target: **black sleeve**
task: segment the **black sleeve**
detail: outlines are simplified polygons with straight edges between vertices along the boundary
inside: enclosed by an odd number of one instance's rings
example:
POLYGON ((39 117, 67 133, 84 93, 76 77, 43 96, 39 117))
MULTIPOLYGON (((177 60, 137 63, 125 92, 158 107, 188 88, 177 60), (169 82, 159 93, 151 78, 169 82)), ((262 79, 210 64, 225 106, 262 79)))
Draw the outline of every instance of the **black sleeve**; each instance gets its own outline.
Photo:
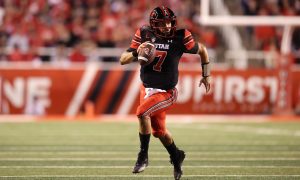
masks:
POLYGON ((129 52, 133 52, 133 53, 132 53, 134 57, 135 57, 133 61, 135 62, 138 61, 137 55, 138 57, 137 50, 135 49, 130 47, 125 51, 129 52), (135 54, 134 52, 135 51, 135 54))
POLYGON ((194 47, 189 50, 185 50, 184 52, 186 53, 193 54, 197 54, 198 50, 199 50, 199 46, 198 43, 195 43, 194 47))
POLYGON ((132 52, 136 50, 136 49, 130 47, 131 48, 129 48, 125 51, 129 52, 132 52))

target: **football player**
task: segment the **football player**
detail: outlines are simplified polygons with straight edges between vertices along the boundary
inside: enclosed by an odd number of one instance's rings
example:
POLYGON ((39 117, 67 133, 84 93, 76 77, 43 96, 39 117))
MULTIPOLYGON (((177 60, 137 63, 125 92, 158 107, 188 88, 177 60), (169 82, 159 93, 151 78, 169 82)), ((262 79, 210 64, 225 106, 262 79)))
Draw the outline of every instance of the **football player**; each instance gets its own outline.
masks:
POLYGON ((177 90, 175 87, 178 81, 178 67, 179 61, 183 53, 199 54, 201 58, 202 70, 202 78, 198 86, 204 85, 207 93, 210 89, 210 73, 208 53, 204 45, 195 41, 190 31, 186 29, 176 29, 177 21, 174 13, 170 8, 163 6, 154 8, 150 15, 150 26, 143 26, 137 30, 131 42, 130 48, 123 53, 120 58, 120 63, 123 65, 136 61, 139 53, 145 45, 145 42, 152 42, 156 47, 156 58, 149 64, 141 66, 140 71, 140 76, 142 83, 140 91, 140 103, 137 109, 136 114, 139 120, 139 129, 140 149, 137 160, 132 172, 135 173, 141 173, 148 165, 148 150, 151 132, 154 137, 159 139, 170 155, 171 162, 174 167, 174 178, 177 180, 181 178, 182 174, 182 164, 185 158, 185 151, 178 149, 170 133, 166 128, 166 111, 175 103, 177 96, 177 90))

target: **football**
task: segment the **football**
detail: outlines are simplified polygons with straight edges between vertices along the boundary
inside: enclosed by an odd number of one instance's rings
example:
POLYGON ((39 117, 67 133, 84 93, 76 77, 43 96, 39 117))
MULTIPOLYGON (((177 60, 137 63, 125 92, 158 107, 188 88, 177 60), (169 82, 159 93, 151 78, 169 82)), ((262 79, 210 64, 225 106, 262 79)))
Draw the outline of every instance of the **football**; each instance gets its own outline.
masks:
POLYGON ((154 44, 150 42, 144 42, 144 43, 140 45, 138 52, 138 60, 141 66, 142 65, 147 65, 151 63, 154 59, 156 54, 156 48, 154 44))

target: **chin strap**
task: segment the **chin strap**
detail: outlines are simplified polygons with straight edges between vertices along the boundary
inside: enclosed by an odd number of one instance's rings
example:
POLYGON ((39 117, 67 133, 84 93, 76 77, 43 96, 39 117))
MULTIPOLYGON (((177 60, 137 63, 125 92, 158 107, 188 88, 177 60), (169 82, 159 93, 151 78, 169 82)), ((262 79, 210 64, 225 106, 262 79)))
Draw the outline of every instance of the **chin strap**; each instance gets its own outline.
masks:
POLYGON ((203 63, 201 64, 202 68, 202 76, 205 77, 209 77, 210 75, 210 67, 209 62, 205 62, 207 63, 203 63))

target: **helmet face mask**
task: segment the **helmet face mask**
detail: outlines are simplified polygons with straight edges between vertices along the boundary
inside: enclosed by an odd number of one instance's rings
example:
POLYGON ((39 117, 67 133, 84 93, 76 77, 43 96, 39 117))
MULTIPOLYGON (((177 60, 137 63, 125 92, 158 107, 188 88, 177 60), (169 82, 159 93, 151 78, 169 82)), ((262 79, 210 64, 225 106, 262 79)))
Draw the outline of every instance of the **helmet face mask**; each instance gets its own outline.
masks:
POLYGON ((177 22, 176 17, 173 12, 173 11, 166 7, 162 6, 163 7, 158 7, 153 10, 150 15, 150 26, 156 35, 163 38, 170 38, 174 36, 176 29, 177 22))

